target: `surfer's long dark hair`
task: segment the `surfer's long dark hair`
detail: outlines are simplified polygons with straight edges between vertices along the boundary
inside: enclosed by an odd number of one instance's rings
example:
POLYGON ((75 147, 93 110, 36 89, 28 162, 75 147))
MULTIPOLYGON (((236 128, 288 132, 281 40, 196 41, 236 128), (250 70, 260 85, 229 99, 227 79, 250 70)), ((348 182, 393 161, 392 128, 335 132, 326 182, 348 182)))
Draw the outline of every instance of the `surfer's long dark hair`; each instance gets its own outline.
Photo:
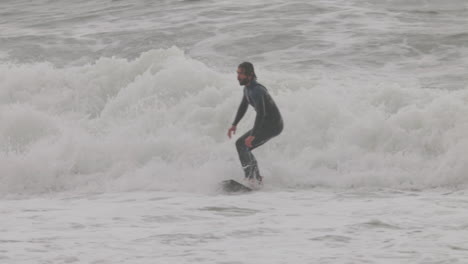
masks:
POLYGON ((248 76, 253 76, 253 79, 256 80, 257 78, 257 77, 255 73, 253 64, 249 62, 243 62, 237 67, 244 69, 245 74, 248 76))

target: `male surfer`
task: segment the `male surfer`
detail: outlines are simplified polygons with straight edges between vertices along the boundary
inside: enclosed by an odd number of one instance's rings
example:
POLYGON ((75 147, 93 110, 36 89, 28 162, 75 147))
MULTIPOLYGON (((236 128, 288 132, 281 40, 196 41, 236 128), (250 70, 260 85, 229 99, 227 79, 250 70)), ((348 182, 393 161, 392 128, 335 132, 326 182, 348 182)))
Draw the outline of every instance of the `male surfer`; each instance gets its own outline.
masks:
POLYGON ((236 132, 236 128, 238 123, 245 114, 249 104, 254 107, 256 114, 255 122, 253 128, 239 138, 236 142, 236 146, 245 175, 245 179, 252 182, 262 183, 262 176, 260 175, 257 162, 251 151, 268 141, 270 139, 280 134, 283 128, 283 123, 281 115, 275 103, 265 87, 256 81, 257 78, 252 63, 248 62, 243 62, 238 66, 237 73, 237 78, 240 85, 244 87, 242 100, 239 107, 234 121, 228 131, 228 137, 231 138, 231 134, 236 132))

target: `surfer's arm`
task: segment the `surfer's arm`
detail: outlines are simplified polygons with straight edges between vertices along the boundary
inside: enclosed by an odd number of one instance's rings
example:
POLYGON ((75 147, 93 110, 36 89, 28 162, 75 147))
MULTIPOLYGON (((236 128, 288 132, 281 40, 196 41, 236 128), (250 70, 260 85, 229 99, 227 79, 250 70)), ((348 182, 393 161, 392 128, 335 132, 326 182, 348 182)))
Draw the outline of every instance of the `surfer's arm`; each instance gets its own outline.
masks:
POLYGON ((232 126, 237 126, 237 125, 241 119, 242 119, 246 112, 248 107, 248 102, 244 95, 240 105, 239 106, 234 122, 233 121, 232 126))

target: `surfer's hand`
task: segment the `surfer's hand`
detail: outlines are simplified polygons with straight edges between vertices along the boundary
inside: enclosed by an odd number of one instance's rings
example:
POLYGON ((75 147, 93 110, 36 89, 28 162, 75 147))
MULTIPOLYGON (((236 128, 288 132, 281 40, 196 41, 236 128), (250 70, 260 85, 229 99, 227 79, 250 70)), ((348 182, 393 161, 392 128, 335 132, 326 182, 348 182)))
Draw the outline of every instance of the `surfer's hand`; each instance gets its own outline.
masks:
POLYGON ((252 146, 252 141, 256 138, 253 136, 249 136, 245 139, 245 143, 247 147, 251 148, 252 146))
POLYGON ((231 138, 231 134, 235 134, 236 130, 236 126, 231 126, 231 128, 229 128, 228 133, 228 137, 231 138))

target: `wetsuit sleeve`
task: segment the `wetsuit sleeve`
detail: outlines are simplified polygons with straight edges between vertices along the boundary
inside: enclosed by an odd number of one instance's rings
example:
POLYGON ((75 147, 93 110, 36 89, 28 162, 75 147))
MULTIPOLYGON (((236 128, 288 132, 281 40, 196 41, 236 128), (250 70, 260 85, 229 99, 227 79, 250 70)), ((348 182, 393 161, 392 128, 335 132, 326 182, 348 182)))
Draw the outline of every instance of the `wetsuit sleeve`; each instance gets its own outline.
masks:
POLYGON ((254 101, 256 112, 257 112, 253 129, 251 135, 256 137, 265 119, 266 115, 265 94, 261 93, 258 93, 254 95, 254 101))
POLYGON ((248 102, 244 95, 240 105, 239 106, 234 122, 232 124, 233 126, 237 126, 237 125, 242 118, 245 114, 247 110, 248 106, 248 102))

